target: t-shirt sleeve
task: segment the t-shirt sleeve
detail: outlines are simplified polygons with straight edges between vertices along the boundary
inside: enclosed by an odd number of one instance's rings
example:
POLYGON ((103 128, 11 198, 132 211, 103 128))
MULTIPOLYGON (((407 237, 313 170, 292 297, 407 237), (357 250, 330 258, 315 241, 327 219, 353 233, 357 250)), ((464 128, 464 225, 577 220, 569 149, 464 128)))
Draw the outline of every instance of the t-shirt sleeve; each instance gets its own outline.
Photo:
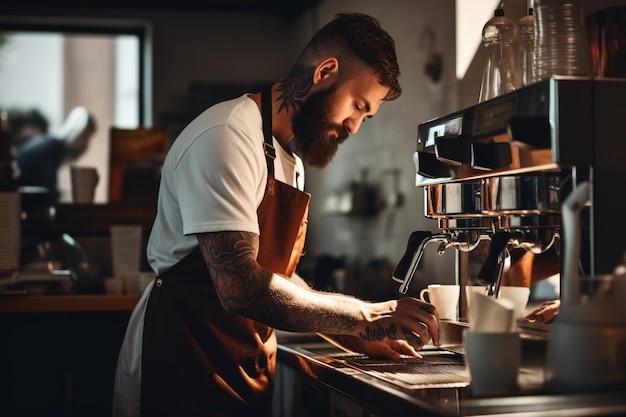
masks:
POLYGON ((203 132, 184 153, 175 168, 175 183, 183 224, 183 231, 185 235, 226 230, 259 233, 258 219, 256 210, 263 196, 267 174, 261 146, 234 126, 228 125, 217 125, 203 132))

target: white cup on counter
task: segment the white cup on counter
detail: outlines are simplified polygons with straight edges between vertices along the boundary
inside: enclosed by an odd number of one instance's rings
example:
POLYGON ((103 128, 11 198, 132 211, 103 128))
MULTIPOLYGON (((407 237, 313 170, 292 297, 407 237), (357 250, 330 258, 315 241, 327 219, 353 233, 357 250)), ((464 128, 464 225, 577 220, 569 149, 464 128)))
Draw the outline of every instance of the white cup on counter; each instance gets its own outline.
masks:
MULTIPOLYGON (((498 297, 512 301, 515 306, 515 318, 520 318, 524 317, 527 304, 529 300, 530 292, 530 288, 526 287, 512 286, 501 286, 499 292, 498 297)), ((473 294, 476 293, 486 294, 486 287, 477 285, 465 285, 465 290, 467 305, 467 315, 469 318, 472 306, 473 294)))
POLYGON ((473 294, 475 293, 486 294, 487 287, 482 285, 465 285, 465 291, 467 307, 466 317, 465 318, 469 319, 471 307, 472 307, 473 294))
POLYGON ((520 338, 518 332, 488 332, 466 331, 465 336, 465 359, 471 380, 470 387, 474 395, 481 396, 504 395, 515 393, 518 389, 518 377, 521 361, 521 353, 520 338))
POLYGON ((530 288, 526 287, 514 286, 501 286, 499 292, 499 298, 506 299, 512 301, 515 307, 515 318, 517 319, 521 318, 525 316, 526 307, 529 299, 530 293, 530 288))
POLYGON ((432 304, 437 308, 440 319, 449 320, 458 320, 458 305, 460 293, 460 286, 452 284, 447 285, 441 284, 431 284, 426 288, 422 289, 420 292, 420 299, 425 302, 432 304))

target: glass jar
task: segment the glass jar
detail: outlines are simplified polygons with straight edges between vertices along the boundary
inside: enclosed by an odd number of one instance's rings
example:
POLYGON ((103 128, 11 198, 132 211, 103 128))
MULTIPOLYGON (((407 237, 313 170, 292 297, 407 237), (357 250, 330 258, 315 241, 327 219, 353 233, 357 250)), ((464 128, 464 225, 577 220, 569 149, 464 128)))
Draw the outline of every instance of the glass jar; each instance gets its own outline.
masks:
POLYGON ((518 32, 517 23, 505 16, 503 8, 495 9, 494 16, 483 26, 483 44, 487 52, 487 57, 483 72, 479 101, 482 102, 493 98, 507 92, 512 91, 522 86, 522 81, 519 63, 518 42, 518 32))
POLYGON ((537 81, 549 78, 554 75, 591 76, 591 64, 590 53, 580 0, 536 0, 534 9, 535 15, 535 69, 537 81))

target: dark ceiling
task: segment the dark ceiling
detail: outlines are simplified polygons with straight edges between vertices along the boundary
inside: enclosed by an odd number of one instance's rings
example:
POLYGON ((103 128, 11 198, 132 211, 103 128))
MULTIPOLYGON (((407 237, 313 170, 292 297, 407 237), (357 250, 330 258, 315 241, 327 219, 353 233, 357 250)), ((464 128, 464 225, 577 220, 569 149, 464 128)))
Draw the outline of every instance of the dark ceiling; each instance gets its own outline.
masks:
POLYGON ((49 8, 83 8, 88 9, 99 8, 108 9, 112 8, 119 9, 142 9, 151 10, 174 11, 229 12, 261 14, 268 14, 291 20, 301 15, 304 11, 320 2, 322 0, 178 0, 165 2, 157 0, 58 0, 51 2, 47 0, 0 0, 0 6, 17 7, 23 9, 34 7, 49 8))

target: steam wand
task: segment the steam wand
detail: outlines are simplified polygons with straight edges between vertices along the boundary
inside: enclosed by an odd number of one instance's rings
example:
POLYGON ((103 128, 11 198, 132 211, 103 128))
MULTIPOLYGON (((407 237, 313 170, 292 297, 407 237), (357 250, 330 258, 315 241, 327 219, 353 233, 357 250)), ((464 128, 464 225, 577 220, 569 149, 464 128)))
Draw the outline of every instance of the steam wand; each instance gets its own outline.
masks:
POLYGON ((401 283, 399 293, 406 294, 424 253, 426 245, 431 242, 440 242, 436 252, 442 255, 447 247, 453 246, 466 251, 471 250, 477 243, 476 236, 470 234, 470 237, 463 234, 458 235, 446 233, 433 235, 430 231, 415 231, 410 236, 408 241, 406 250, 404 254, 394 270, 392 276, 394 280, 401 283))

